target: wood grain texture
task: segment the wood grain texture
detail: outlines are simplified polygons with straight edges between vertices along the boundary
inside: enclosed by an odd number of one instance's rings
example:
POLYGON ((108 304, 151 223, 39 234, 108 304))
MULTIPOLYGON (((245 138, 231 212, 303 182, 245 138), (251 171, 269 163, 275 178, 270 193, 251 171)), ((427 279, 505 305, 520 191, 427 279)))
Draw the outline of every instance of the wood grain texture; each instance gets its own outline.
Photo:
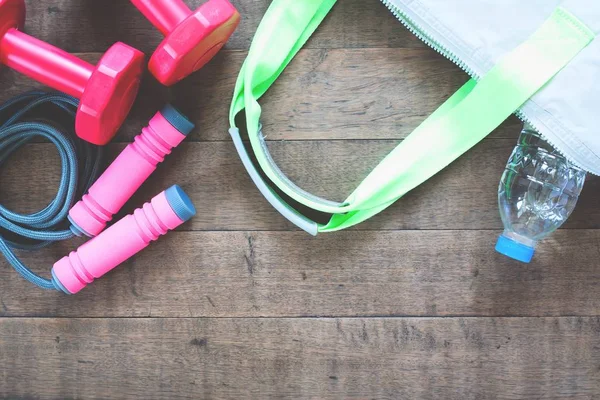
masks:
MULTIPOLYGON (((172 88, 163 88, 147 73, 133 111, 106 153, 110 162, 165 102, 173 102, 199 126, 124 208, 123 215, 175 182, 182 185, 200 210, 197 216, 74 297, 35 289, 0 261, 0 398, 15 399, 270 399, 294 398, 317 399, 600 399, 600 300, 598 296, 600 240, 600 179, 588 179, 577 208, 566 225, 541 244, 531 265, 514 262, 491 250, 502 227, 495 202, 498 181, 521 125, 513 117, 459 160, 375 218, 348 231, 313 238, 291 226, 262 198, 243 168, 227 133, 229 105, 235 82, 255 30, 271 0, 232 0, 243 16, 242 23, 223 51, 201 71, 172 88)), ((275 160, 301 188, 341 201, 387 153, 469 78, 465 73, 416 39, 376 0, 342 0, 262 100, 264 130, 275 160)), ((26 31, 94 63, 113 42, 124 41, 150 55, 162 37, 127 0, 26 0, 28 15, 26 31)), ((32 143, 0 169, 0 203, 21 212, 44 208, 58 186, 59 160, 51 144, 32 143)), ((83 242, 80 238, 33 253, 19 253, 25 263, 46 277, 53 263, 83 242)), ((0 69, 0 102, 40 85, 5 68, 0 69)), ((206 0, 184 0, 194 9, 206 0)))
MULTIPOLYGON (((261 101, 264 111, 262 121, 268 140, 281 140, 402 139, 411 132, 469 78, 449 61, 430 49, 400 49, 365 49, 303 50, 261 101)), ((245 51, 222 51, 209 65, 180 84, 168 89, 158 84, 152 77, 147 75, 132 112, 115 140, 120 141, 131 141, 151 116, 167 102, 172 102, 198 125, 187 141, 229 141, 229 107, 238 72, 246 55, 245 51)), ((29 89, 44 87, 17 73, 4 68, 0 73, 0 83, 4 84, 0 101, 6 100, 29 89)), ((513 116, 489 137, 515 139, 520 129, 520 122, 513 116)), ((94 62, 99 58, 99 53, 81 54, 82 58, 94 62)))
POLYGON ((600 352, 600 321, 596 318, 463 318, 427 319, 140 319, 126 320, 82 319, 11 319, 0 322, 0 354, 5 354, 0 389, 11 399, 112 399, 190 399, 194 398, 217 399, 276 399, 285 398, 308 399, 443 399, 452 400, 519 399, 592 399, 600 396, 600 352))
MULTIPOLYGON (((162 40, 162 35, 138 11, 128 0, 43 0, 27 0, 27 14, 26 31, 31 34, 71 52, 84 52, 103 51, 116 42, 122 41, 150 55, 162 40)), ((336 5, 334 10, 311 40, 307 44, 307 48, 399 47, 424 47, 426 46, 399 23, 379 0, 342 0, 336 5)), ((231 0, 243 17, 238 28, 226 46, 227 49, 248 49, 255 31, 271 0, 231 0)), ((194 10, 206 0, 184 0, 194 10)))
MULTIPOLYGON (((600 274, 595 262, 600 251, 600 232, 596 230, 561 230, 541 245, 532 264, 524 265, 495 253, 493 247, 500 231, 436 231, 346 232, 314 238, 302 232, 173 232, 79 294, 71 297, 55 292, 36 290, 7 267, 0 268, 0 316, 123 317, 190 317, 367 316, 533 316, 596 315, 600 303, 596 290, 600 274)), ((47 277, 52 263, 67 253, 75 244, 62 243, 46 251, 23 255, 23 261, 47 277)))
MULTIPOLYGON (((232 143, 226 142, 184 143, 165 161, 129 203, 125 210, 130 211, 174 183, 181 185, 190 195, 199 210, 198 215, 181 228, 185 230, 291 230, 296 229, 266 202, 244 170, 232 143)), ((502 225, 497 207, 497 189, 499 178, 514 144, 512 139, 486 139, 446 169, 375 217, 355 227, 356 230, 432 229, 501 229, 502 225)), ((359 140, 347 141, 276 141, 269 144, 275 159, 290 178, 307 190, 334 200, 343 200, 399 141, 359 140)), ((58 154, 51 144, 37 144, 29 146, 0 170, 0 202, 17 211, 30 212, 43 208, 55 194, 60 174, 58 154)), ((565 224, 565 228, 598 228, 600 224, 600 179, 590 179, 586 184, 575 212, 565 224)), ((108 147, 106 161, 112 160, 125 145, 115 144, 108 147)))

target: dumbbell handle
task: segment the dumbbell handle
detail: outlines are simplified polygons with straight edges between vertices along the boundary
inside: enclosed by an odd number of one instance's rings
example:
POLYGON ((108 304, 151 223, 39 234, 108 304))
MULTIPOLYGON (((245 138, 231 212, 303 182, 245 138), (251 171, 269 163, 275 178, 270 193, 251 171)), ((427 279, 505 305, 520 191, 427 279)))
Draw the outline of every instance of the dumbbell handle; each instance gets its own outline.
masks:
POLYGON ((134 142, 128 145, 91 187, 88 192, 69 212, 69 220, 73 223, 74 232, 92 237, 98 235, 112 218, 132 196, 170 152, 175 147, 181 143, 194 126, 187 118, 172 106, 167 105, 151 119, 148 126, 142 129, 142 133, 135 137, 134 142))
POLYGON ((102 276, 146 247, 153 241, 190 219, 196 212, 188 196, 177 186, 173 186, 155 196, 152 200, 119 221, 106 230, 54 264, 52 271, 53 280, 66 294, 74 294, 78 292, 94 280, 102 276))
POLYGON ((94 66, 64 51, 13 28, 8 30, 0 40, 0 61, 7 66, 55 89, 80 99, 94 70, 94 66))
POLYGON ((166 36, 172 31, 183 21, 190 16, 192 12, 188 6, 181 0, 130 0, 133 4, 156 28, 160 30, 162 34, 166 36))

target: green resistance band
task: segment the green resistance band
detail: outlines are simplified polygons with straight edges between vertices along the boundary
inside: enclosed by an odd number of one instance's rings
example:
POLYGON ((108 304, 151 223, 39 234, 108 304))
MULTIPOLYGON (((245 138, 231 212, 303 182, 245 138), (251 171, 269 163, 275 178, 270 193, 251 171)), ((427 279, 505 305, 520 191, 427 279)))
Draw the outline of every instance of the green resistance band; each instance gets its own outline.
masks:
POLYGON ((270 155, 260 124, 261 108, 257 100, 267 91, 333 7, 336 0, 274 0, 259 26, 237 80, 230 112, 230 134, 246 169, 265 198, 284 216, 299 227, 311 234, 341 230, 361 222, 382 211, 408 192, 422 183, 444 168, 488 135, 558 73, 565 65, 594 39, 594 33, 574 16, 562 8, 558 8, 546 22, 523 43, 503 58, 479 81, 470 80, 445 102, 390 153, 360 184, 343 203, 327 200, 309 193, 294 184, 279 168, 270 155), (317 211, 333 215, 326 225, 316 223, 285 202, 263 178, 252 161, 236 126, 235 117, 245 109, 246 126, 251 148, 262 171, 278 189, 301 204, 317 211))

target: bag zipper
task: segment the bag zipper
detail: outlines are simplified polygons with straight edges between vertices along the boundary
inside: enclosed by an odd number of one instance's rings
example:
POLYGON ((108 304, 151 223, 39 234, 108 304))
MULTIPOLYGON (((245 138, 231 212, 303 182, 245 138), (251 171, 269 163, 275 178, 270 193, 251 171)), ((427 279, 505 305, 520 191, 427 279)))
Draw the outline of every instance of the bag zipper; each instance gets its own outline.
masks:
POLYGON ((390 0, 381 0, 382 2, 392 13, 409 31, 426 44, 440 54, 454 63, 471 77, 479 81, 480 76, 471 68, 457 56, 429 34, 403 11, 393 4, 392 4, 390 0))
MULTIPOLYGON (((413 20, 407 13, 400 9, 389 0, 380 0, 405 27, 418 38, 434 50, 452 62, 460 68, 472 78, 479 82, 481 76, 455 54, 433 37, 424 29, 413 20)), ((525 124, 530 126, 566 160, 574 166, 585 171, 585 170, 561 151, 554 143, 541 133, 540 129, 519 109, 513 113, 525 124)))

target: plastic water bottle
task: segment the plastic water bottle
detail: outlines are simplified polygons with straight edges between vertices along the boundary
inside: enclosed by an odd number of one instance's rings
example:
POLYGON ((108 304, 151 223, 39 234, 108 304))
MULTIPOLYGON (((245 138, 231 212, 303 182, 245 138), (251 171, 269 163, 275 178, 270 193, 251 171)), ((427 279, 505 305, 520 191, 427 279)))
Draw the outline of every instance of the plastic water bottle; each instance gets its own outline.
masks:
POLYGON ((526 124, 509 159, 499 185, 498 195, 499 209, 505 230, 498 240, 496 247, 496 251, 514 259, 527 263, 532 260, 537 242, 551 234, 565 222, 574 209, 585 180, 586 172, 568 161, 550 145, 530 126, 526 124))

